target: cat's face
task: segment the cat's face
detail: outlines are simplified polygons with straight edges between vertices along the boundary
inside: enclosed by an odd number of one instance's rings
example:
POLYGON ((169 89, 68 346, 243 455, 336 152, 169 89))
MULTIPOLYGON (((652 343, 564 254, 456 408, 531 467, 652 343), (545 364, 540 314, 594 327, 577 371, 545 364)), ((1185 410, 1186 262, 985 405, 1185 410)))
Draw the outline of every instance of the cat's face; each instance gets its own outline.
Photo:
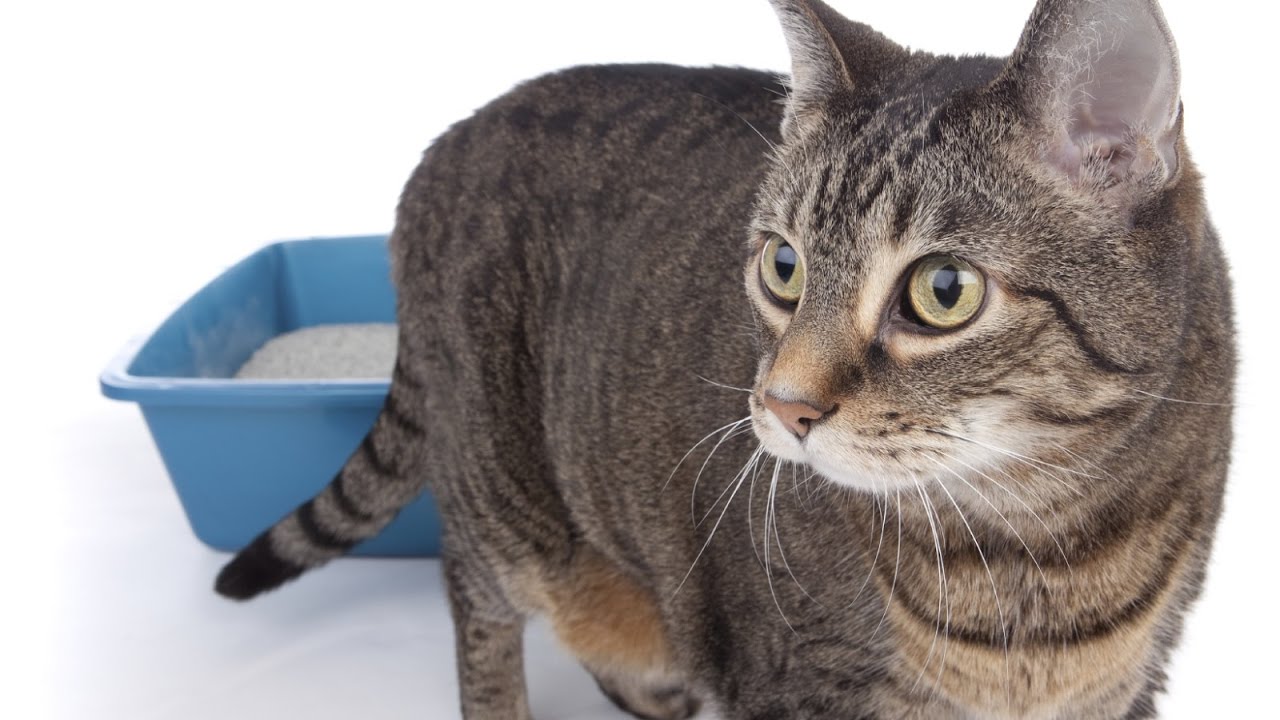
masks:
MULTIPOLYGON (((1160 390, 1186 310, 1182 272, 1185 244, 1171 196, 1181 172, 1147 119, 1126 118, 1127 106, 1107 107, 1109 87, 1095 88, 1097 116, 1118 112, 1124 129, 1112 138, 1100 123, 1083 132, 1069 113, 1079 80, 1064 95, 1020 96, 1018 90, 1054 86, 1026 81, 1026 74, 1064 72, 1059 68, 1023 67, 1037 54, 1023 47, 1008 67, 1001 61, 908 55, 862 26, 836 28, 829 36, 875 44, 883 60, 863 84, 813 97, 797 90, 771 174, 761 189, 745 271, 746 287, 761 330, 761 357, 750 403, 756 433, 770 454, 809 466, 836 483, 885 492, 929 482, 971 491, 996 507, 1083 494, 1106 474, 1090 460, 1126 442, 1160 390)), ((1120 52, 1110 69, 1132 75, 1154 73, 1120 52)), ((1144 33, 1163 30, 1162 19, 1131 23, 1144 33)), ((832 61, 857 79, 849 54, 832 61)), ((1136 13, 1152 6, 1135 0, 1116 3, 1136 13)), ((1176 107, 1176 94, 1141 106, 1176 107)), ((1117 47, 1155 43, 1123 36, 1117 47)), ((815 70, 798 67, 796 83, 815 70)), ((1053 33, 1028 33, 1050 43, 1053 33)), ((826 9, 818 20, 837 23, 826 9)))

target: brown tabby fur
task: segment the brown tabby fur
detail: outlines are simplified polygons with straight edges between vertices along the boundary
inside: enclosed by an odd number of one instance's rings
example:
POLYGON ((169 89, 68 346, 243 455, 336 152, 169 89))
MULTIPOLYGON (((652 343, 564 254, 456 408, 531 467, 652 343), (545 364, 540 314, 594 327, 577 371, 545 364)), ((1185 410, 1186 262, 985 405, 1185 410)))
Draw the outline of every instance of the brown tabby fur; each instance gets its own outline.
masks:
POLYGON ((1160 11, 1150 0, 1041 0, 1012 58, 954 58, 907 51, 815 0, 775 0, 795 61, 785 107, 770 76, 745 70, 631 66, 577 68, 527 83, 450 130, 433 145, 404 191, 392 243, 401 330, 399 359, 387 405, 370 435, 329 488, 245 549, 219 576, 218 591, 241 599, 276 586, 374 534, 427 484, 445 520, 445 567, 454 614, 463 711, 468 720, 527 718, 520 638, 526 617, 543 613, 616 703, 643 717, 686 718, 704 701, 729 718, 1150 718, 1170 653, 1204 577, 1227 471, 1234 358, 1230 293, 1224 262, 1180 128, 1176 55, 1160 11), (937 253, 964 257, 987 278, 985 305, 973 321, 947 333, 922 327, 902 301, 906 276, 918 259, 937 253), (760 282, 760 250, 771 237, 788 242, 808 272, 798 307, 776 302, 760 282), (766 396, 832 409, 796 440, 762 404, 766 396))

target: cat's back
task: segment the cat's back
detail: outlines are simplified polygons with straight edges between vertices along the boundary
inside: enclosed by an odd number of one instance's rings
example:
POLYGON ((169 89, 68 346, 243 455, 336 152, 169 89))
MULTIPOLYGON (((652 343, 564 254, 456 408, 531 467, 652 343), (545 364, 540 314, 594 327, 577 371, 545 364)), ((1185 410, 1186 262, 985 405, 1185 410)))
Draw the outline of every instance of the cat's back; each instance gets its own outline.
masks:
POLYGON ((626 183, 642 182, 648 173, 661 173, 673 158, 688 158, 718 148, 715 172, 743 169, 733 147, 738 137, 757 136, 753 143, 762 143, 758 133, 774 134, 782 110, 778 102, 783 86, 774 74, 747 69, 720 67, 694 68, 662 64, 580 66, 547 74, 518 85, 449 130, 434 143, 433 150, 440 160, 469 159, 471 170, 482 171, 534 159, 548 173, 577 181, 610 180, 626 183))
POLYGON ((750 205, 772 144, 778 141, 781 84, 774 74, 738 68, 690 68, 659 64, 583 66, 555 72, 523 83, 450 128, 432 143, 404 188, 391 241, 393 273, 399 294, 403 341, 444 344, 470 337, 479 343, 507 343, 492 335, 518 323, 529 344, 556 350, 557 334, 580 335, 581 327, 609 320, 601 314, 647 293, 646 304, 661 306, 667 299, 647 291, 638 268, 649 278, 683 274, 690 267, 717 268, 714 277, 700 277, 698 291, 740 299, 739 262, 750 205))
MULTIPOLYGON (((581 66, 527 81, 454 126, 432 144, 405 188, 392 241, 393 270, 402 302, 400 318, 414 337, 435 334, 444 342, 486 334, 493 344, 509 344, 511 335, 491 336, 518 323, 526 346, 552 364, 574 364, 571 343, 642 308, 649 319, 688 315, 687 296, 697 294, 709 319, 722 310, 741 316, 741 270, 751 204, 778 133, 781 85, 774 74, 738 68, 694 68, 651 64, 581 66), (430 317, 417 333, 415 319, 430 317), (684 285, 672 293, 672 281, 684 285)), ((608 337, 592 337, 595 356, 609 359, 608 337)), ((668 335, 673 345, 687 345, 673 334, 668 335)), ((586 368, 560 368, 560 372, 583 372, 586 368)))
MULTIPOLYGON (((521 84, 449 129, 431 145, 402 195, 400 215, 426 222, 455 220, 465 224, 466 243, 440 249, 452 251, 514 251, 482 242, 519 234, 525 251, 546 251, 542 236, 555 236, 559 248, 577 238, 598 243, 597 235, 616 223, 632 221, 656 198, 680 199, 678 206, 663 208, 666 214, 694 213, 699 204, 723 205, 736 192, 748 201, 770 143, 775 141, 780 114, 778 78, 768 73, 736 68, 697 68, 650 64, 583 66, 552 73, 521 84)), ((412 240, 407 236, 393 239, 394 244, 412 240)))
MULTIPOLYGON (((394 275, 401 298, 401 322, 419 337, 439 330, 443 341, 519 321, 529 343, 556 355, 561 334, 580 335, 585 326, 610 321, 608 314, 641 300, 652 318, 685 305, 679 294, 654 292, 655 282, 689 281, 685 291, 722 297, 740 313, 741 268, 750 208, 770 150, 778 140, 781 84, 774 74, 738 68, 690 68, 659 64, 580 66, 527 81, 450 128, 429 147, 403 192, 391 244, 394 275), (434 327, 415 333, 415 318, 430 316, 434 327)), ((714 313, 722 303, 712 302, 705 312, 714 313)))

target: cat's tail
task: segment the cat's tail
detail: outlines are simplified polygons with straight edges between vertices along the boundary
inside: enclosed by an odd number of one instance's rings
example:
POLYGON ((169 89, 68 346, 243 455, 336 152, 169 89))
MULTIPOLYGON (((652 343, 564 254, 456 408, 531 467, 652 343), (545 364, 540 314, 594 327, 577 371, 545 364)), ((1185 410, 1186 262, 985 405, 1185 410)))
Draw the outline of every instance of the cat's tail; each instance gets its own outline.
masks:
POLYGON ((422 385, 402 369, 404 364, 398 360, 386 402, 371 431, 333 479, 321 492, 257 537, 222 569, 215 582, 216 593, 242 601, 276 588, 307 571, 347 552, 359 542, 374 536, 393 520, 401 509, 415 500, 425 487, 427 476, 419 462, 419 455, 426 446, 422 385))

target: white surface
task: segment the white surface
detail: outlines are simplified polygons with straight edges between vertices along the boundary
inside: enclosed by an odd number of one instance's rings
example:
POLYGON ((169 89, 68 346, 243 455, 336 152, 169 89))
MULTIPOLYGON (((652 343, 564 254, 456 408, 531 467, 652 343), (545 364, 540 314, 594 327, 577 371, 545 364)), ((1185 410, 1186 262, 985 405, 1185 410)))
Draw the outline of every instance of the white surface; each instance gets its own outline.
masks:
MULTIPOLYGON (((53 691, 44 711, 57 718, 362 718, 457 718, 452 658, 452 631, 437 560, 341 560, 285 591, 244 606, 225 601, 211 593, 212 578, 227 556, 203 548, 193 539, 142 424, 126 406, 103 405, 71 426, 75 438, 63 446, 56 476, 78 479, 77 498, 64 505, 62 548, 57 554, 57 598, 51 609, 53 658, 43 688, 53 691)), ((541 626, 530 637, 530 677, 540 718, 615 718, 587 675, 553 645, 541 626)))
MULTIPOLYGON (((143 425, 128 406, 102 405, 76 421, 53 467, 57 477, 77 479, 76 498, 63 504, 61 550, 49 555, 56 561, 56 599, 46 610, 52 623, 52 656, 43 689, 53 691, 43 711, 57 718, 360 718, 457 718, 452 657, 452 631, 437 560, 341 560, 288 589, 245 606, 225 601, 211 593, 211 580, 227 556, 203 548, 191 536, 143 425)), ((529 674, 539 718, 616 718, 589 678, 553 645, 544 627, 531 634, 529 674)), ((35 717, 29 712, 1 715, 10 718, 35 717)))
MULTIPOLYGON (((426 143, 450 123, 522 78, 580 62, 659 60, 784 68, 785 49, 765 1, 541 2, 442 3, 5 3, 0 9, 0 232, 4 254, 0 296, 5 331, 3 425, 4 500, 0 509, 5 571, 0 716, 10 718, 455 718, 451 636, 436 564, 425 561, 341 561, 272 597, 243 607, 221 602, 208 589, 223 557, 201 547, 190 535, 135 408, 99 398, 94 376, 126 338, 146 332, 203 282, 259 245, 278 238, 387 231, 400 186, 426 143)), ((1186 128, 1235 271, 1243 357, 1234 472, 1206 595, 1191 619, 1163 711, 1169 718, 1252 717, 1272 707, 1280 624, 1275 622, 1276 409, 1276 318, 1280 253, 1273 221, 1275 185, 1274 5, 1167 0, 1165 8, 1182 50, 1186 128)), ((835 0, 834 5, 913 46, 939 51, 1008 52, 1031 6, 1030 0, 972 3, 932 0, 869 3, 835 0)), ((540 718, 611 718, 588 679, 537 633, 529 644, 531 688, 540 718)))

